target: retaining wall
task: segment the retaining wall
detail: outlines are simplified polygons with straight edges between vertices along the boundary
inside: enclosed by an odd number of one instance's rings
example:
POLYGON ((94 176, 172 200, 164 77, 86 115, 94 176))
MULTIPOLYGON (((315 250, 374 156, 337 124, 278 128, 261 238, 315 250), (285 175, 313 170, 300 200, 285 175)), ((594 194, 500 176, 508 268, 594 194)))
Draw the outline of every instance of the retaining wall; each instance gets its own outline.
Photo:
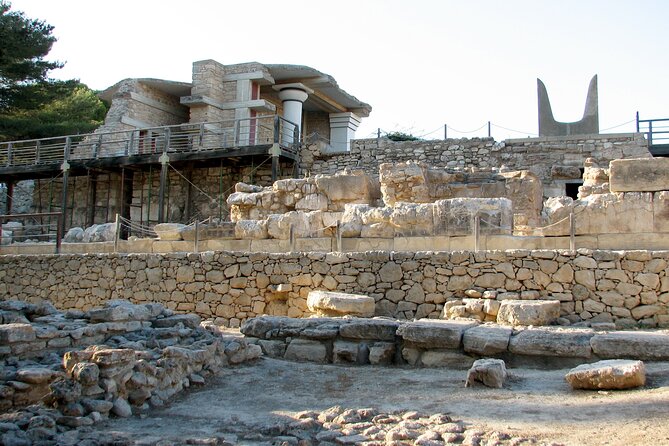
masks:
POLYGON ((376 314, 400 319, 439 318, 446 302, 461 299, 467 289, 496 290, 496 300, 515 292, 521 299, 556 299, 561 301, 562 316, 570 321, 613 322, 619 327, 640 326, 644 327, 669 326, 669 251, 593 251, 582 249, 575 253, 559 250, 538 251, 522 250, 468 252, 399 252, 377 251, 350 253, 290 253, 282 254, 227 252, 148 254, 112 254, 0 256, 0 298, 36 301, 47 299, 62 309, 95 307, 110 299, 123 298, 137 303, 158 302, 177 311, 192 312, 230 326, 237 326, 246 319, 263 314, 301 317, 309 315, 306 304, 307 295, 311 290, 320 289, 366 294, 376 299, 376 314))

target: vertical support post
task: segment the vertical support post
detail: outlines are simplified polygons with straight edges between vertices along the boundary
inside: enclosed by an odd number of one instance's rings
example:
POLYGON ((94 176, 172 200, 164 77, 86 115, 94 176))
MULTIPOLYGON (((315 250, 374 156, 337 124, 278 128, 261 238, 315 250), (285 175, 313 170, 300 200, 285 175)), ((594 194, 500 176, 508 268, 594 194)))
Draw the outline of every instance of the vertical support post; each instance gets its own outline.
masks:
POLYGON ((640 129, 639 117, 639 113, 637 110, 636 115, 636 132, 639 133, 640 129))
POLYGON ((492 122, 488 121, 487 126, 488 133, 488 137, 491 137, 491 123, 492 122))
POLYGON ((274 141, 272 146, 270 150, 270 154, 272 157, 272 184, 276 181, 278 176, 279 158, 281 152, 280 147, 280 142, 281 122, 279 116, 274 116, 274 141))
POLYGON ((56 239, 56 245, 55 252, 56 254, 60 254, 61 249, 61 245, 63 236, 61 218, 62 220, 63 216, 62 214, 57 216, 57 220, 56 239))
POLYGON ((474 251, 477 252, 480 250, 480 217, 478 213, 477 213, 474 218, 474 251))
POLYGON ((295 153, 298 153, 300 145, 300 128, 296 126, 293 129, 293 148, 295 151, 295 153))
POLYGON ((114 253, 118 253, 118 247, 120 235, 120 225, 121 227, 120 221, 120 217, 118 213, 116 213, 115 218, 115 227, 114 248, 114 253))
POLYGON ((194 252, 197 253, 199 252, 199 221, 197 218, 195 221, 195 227, 194 246, 194 252))
POLYGON ((99 138, 98 139, 98 143, 93 145, 93 157, 94 159, 98 158, 98 156, 100 152, 103 141, 103 134, 100 134, 99 138))
POLYGON ((5 214, 9 215, 10 213, 11 215, 12 203, 13 200, 14 182, 10 180, 6 182, 6 205, 5 214))
POLYGON ((39 140, 36 141, 35 152, 35 164, 39 164, 40 160, 40 157, 41 141, 39 140))
MULTIPOLYGON (((129 169, 122 169, 121 191, 120 196, 120 216, 128 220, 131 220, 131 207, 134 185, 134 171, 129 169)), ((129 235, 129 231, 124 228, 121 232, 121 239, 127 239, 129 235)))
POLYGON ((133 154, 134 154, 138 151, 135 151, 135 130, 132 130, 130 133, 129 147, 127 152, 126 155, 133 154))
POLYGON ((575 223, 574 214, 573 210, 572 210, 569 215, 570 240, 570 250, 571 252, 575 252, 576 250, 575 235, 575 223))
POLYGON ((203 146, 204 134, 205 130, 204 123, 201 123, 199 126, 199 142, 198 147, 201 149, 203 146))
POLYGON ((70 154, 71 142, 70 137, 67 137, 64 152, 64 159, 61 165, 61 169, 63 173, 63 181, 61 207, 61 219, 60 224, 61 230, 61 234, 64 234, 66 227, 65 228, 66 223, 68 187, 70 166, 68 162, 70 154))
POLYGON ((290 223, 289 226, 289 251, 291 252, 295 252, 295 244, 294 227, 292 223, 290 223))
POLYGON ((191 217, 192 211, 193 206, 191 202, 192 200, 192 178, 193 168, 192 164, 189 164, 186 171, 186 184, 185 199, 184 220, 189 221, 191 217))
POLYGON ((158 223, 165 223, 165 197, 166 187, 168 176, 168 168, 169 158, 165 150, 159 159, 161 165, 161 169, 159 189, 158 206, 158 223))
POLYGON ((448 138, 448 131, 447 133, 448 128, 447 124, 444 124, 444 140, 447 140, 448 138))
POLYGON ((649 147, 652 146, 653 132, 652 125, 652 121, 649 120, 648 123, 648 143, 649 147))
POLYGON ((6 166, 9 167, 12 165, 13 161, 13 154, 14 156, 13 149, 13 143, 9 142, 11 143, 8 143, 8 154, 7 159, 6 166))
POLYGON ((97 196, 97 187, 98 177, 97 173, 89 173, 88 178, 88 192, 87 199, 88 203, 87 210, 88 213, 87 218, 87 226, 89 227, 94 224, 95 216, 95 212, 97 196))

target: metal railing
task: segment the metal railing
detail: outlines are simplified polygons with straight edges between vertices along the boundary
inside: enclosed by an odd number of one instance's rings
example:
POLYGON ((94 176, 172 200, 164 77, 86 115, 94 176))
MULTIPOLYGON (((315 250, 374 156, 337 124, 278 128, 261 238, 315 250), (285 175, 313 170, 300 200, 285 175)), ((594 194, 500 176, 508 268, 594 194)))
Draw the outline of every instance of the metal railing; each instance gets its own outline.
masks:
POLYGON ((42 242, 55 242, 55 254, 61 253, 60 252, 63 235, 61 231, 63 215, 59 212, 47 212, 45 213, 33 213, 0 215, 0 235, 1 243, 7 242, 7 244, 17 242, 24 242, 34 240, 42 242), (11 228, 5 223, 18 221, 25 222, 19 227, 11 228))
POLYGON ((657 119, 639 119, 639 114, 637 111, 636 118, 636 129, 638 133, 644 133, 647 139, 649 146, 658 145, 669 145, 669 118, 657 119))
POLYGON ((60 164, 65 160, 80 160, 139 155, 148 155, 165 152, 193 152, 277 144, 286 151, 297 153, 300 141, 299 126, 276 115, 203 123, 190 123, 122 131, 104 132, 0 143, 0 167, 13 167, 60 164))

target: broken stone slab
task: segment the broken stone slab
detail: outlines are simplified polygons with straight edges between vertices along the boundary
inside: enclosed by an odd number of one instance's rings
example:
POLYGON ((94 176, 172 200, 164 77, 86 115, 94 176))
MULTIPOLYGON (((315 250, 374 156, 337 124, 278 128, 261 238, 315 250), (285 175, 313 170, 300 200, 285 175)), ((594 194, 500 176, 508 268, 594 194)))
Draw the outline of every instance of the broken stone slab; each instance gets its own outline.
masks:
POLYGON ((152 323, 153 327, 158 328, 166 328, 173 327, 181 323, 184 327, 191 328, 197 328, 201 322, 201 318, 195 314, 178 314, 162 318, 153 320, 152 323))
POLYGON ((479 382, 488 387, 497 388, 502 388, 507 377, 507 373, 504 360, 498 359, 493 359, 488 358, 476 360, 468 372, 465 387, 469 387, 479 382))
POLYGON ((282 316, 260 316, 248 320, 243 323, 241 327, 241 333, 246 336, 269 340, 270 339, 284 339, 288 337, 300 337, 305 330, 311 330, 312 335, 319 326, 329 326, 340 325, 346 321, 342 319, 324 318, 318 318, 300 319, 282 316))
POLYGON ((573 389, 611 390, 620 389, 626 389, 638 387, 645 385, 645 367, 642 361, 625 360, 615 359, 613 360, 605 360, 590 364, 583 364, 576 367, 571 370, 566 374, 565 379, 573 389))
POLYGON ((455 350, 429 350, 423 352, 420 356, 419 364, 425 367, 442 367, 460 369, 465 369, 471 366, 474 361, 474 358, 455 350))
POLYGON ((331 316, 335 316, 352 315, 362 317, 373 317, 375 309, 375 302, 374 298, 368 296, 329 291, 316 290, 309 292, 307 300, 307 305, 310 310, 316 313, 331 316))
POLYGON ((490 324, 484 324, 479 326, 468 329, 463 336, 463 344, 465 352, 486 356, 507 352, 508 346, 513 329, 508 327, 490 324))
POLYGON ((660 158, 636 159, 619 159, 611 161, 609 166, 609 187, 612 192, 649 192, 669 190, 669 158, 660 158))
POLYGON ((288 346, 285 353, 284 358, 288 360, 316 362, 322 363, 327 362, 327 351, 326 346, 322 343, 317 341, 301 339, 293 339, 288 346))
POLYGON ((497 315, 497 323, 516 326, 539 326, 548 325, 555 322, 560 314, 560 300, 539 300, 535 301, 519 300, 505 300, 501 302, 497 315))
POLYGON ((525 329, 512 336, 509 342, 509 351, 516 354, 535 356, 576 357, 589 358, 592 354, 592 349, 590 345, 591 338, 595 335, 592 330, 581 330, 541 327, 543 328, 531 328, 525 329))
POLYGON ((602 358, 633 358, 643 360, 669 360, 669 334, 657 332, 639 332, 619 331, 600 334, 595 335, 590 342, 593 352, 598 356, 602 358))
POLYGON ((417 321, 404 323, 398 328, 397 333, 398 336, 420 348, 449 348, 454 349, 460 347, 463 335, 465 331, 478 325, 478 322, 469 320, 429 320, 423 319, 417 321))

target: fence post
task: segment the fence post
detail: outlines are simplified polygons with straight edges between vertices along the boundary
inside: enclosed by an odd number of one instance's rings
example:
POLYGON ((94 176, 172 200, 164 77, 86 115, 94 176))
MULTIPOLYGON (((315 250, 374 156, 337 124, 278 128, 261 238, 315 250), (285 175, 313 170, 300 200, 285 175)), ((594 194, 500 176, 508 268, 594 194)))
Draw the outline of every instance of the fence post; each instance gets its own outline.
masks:
POLYGON ((487 124, 488 134, 489 139, 491 136, 491 123, 489 120, 487 124))
POLYGON ((572 209, 569 215, 570 238, 570 250, 571 252, 575 252, 576 250, 575 235, 575 227, 574 214, 573 209, 572 209))
POLYGON ((13 159, 13 143, 9 142, 11 143, 8 143, 8 154, 7 159, 6 166, 9 167, 12 165, 13 159))
POLYGON ((447 140, 448 138, 448 131, 447 133, 448 128, 447 124, 444 124, 444 140, 447 140))
POLYGON ((114 248, 114 253, 118 253, 118 248, 120 233, 120 217, 118 213, 116 213, 115 220, 115 227, 114 248))
POLYGON ((639 113, 637 110, 636 115, 636 132, 639 133, 640 129, 639 117, 639 113))
POLYGON ((480 250, 480 217, 478 213, 477 213, 474 218, 474 251, 477 252, 480 250))
POLYGON ((195 228, 194 247, 194 252, 197 253, 199 252, 199 220, 196 219, 195 222, 195 228))

